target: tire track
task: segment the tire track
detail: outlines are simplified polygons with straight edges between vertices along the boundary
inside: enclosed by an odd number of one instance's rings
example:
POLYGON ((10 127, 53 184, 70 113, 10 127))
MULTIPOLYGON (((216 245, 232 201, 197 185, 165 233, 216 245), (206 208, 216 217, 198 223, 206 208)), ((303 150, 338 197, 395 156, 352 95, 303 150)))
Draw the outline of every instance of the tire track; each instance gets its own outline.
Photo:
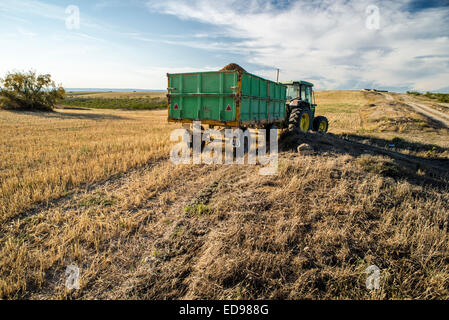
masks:
MULTIPOLYGON (((414 102, 408 97, 404 95, 400 97, 403 103, 404 103, 419 113, 431 119, 441 123, 444 127, 449 129, 449 117, 448 115, 423 104, 414 102)), ((393 101, 395 100, 390 94, 382 93, 383 96, 389 101, 393 101)))
POLYGON ((124 172, 119 173, 93 183, 81 185, 73 189, 66 195, 35 204, 32 208, 11 217, 0 222, 0 239, 4 232, 7 226, 26 218, 34 216, 50 208, 59 206, 63 203, 68 202, 82 194, 89 193, 102 187, 108 184, 120 184, 127 180, 134 173, 155 168, 159 166, 169 159, 166 157, 162 157, 157 159, 151 160, 143 164, 130 168, 124 172))

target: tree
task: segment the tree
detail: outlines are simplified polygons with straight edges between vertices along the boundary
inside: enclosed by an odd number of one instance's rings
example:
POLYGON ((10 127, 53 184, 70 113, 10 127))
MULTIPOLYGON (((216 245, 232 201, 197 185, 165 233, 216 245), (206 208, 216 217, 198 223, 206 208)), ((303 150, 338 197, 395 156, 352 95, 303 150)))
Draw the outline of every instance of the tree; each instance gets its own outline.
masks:
POLYGON ((20 72, 8 73, 4 79, 0 79, 1 90, 0 93, 0 108, 11 109, 37 110, 50 111, 53 109, 58 100, 63 99, 65 94, 64 88, 60 86, 56 86, 55 82, 51 80, 51 75, 47 74, 43 75, 37 75, 35 71, 30 71, 28 72, 20 72))

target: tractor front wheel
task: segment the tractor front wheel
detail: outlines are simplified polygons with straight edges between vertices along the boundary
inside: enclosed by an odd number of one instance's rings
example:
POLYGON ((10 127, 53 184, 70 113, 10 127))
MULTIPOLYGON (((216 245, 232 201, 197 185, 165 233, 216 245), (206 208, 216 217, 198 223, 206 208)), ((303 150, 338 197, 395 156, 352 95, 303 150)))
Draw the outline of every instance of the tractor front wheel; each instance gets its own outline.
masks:
POLYGON ((327 118, 322 116, 319 116, 315 118, 313 122, 313 131, 324 133, 326 133, 327 132, 329 127, 329 123, 327 118))

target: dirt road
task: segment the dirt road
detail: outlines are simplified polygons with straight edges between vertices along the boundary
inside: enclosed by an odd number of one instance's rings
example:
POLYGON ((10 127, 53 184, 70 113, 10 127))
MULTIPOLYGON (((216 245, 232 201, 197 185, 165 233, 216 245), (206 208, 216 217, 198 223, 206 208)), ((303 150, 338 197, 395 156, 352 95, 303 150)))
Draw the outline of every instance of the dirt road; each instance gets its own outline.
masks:
MULTIPOLYGON (((447 128, 449 128, 449 115, 446 114, 428 106, 421 103, 414 102, 409 96, 405 95, 398 95, 400 101, 406 104, 412 108, 416 111, 432 119, 442 123, 447 128)), ((390 101, 394 101, 396 99, 389 94, 383 93, 385 98, 390 101)))

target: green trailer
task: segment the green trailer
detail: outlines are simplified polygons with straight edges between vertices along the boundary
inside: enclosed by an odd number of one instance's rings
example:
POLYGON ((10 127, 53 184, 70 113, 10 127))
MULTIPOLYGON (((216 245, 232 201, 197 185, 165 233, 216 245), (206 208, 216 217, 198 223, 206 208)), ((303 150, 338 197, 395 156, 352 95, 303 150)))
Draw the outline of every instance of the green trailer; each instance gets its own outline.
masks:
POLYGON ((191 123, 198 120, 207 125, 227 127, 263 127, 270 124, 279 123, 286 119, 286 93, 287 87, 283 85, 246 72, 230 71, 218 71, 214 72, 203 72, 168 74, 168 104, 169 122, 191 123))
POLYGON ((282 83, 271 81, 243 71, 232 71, 225 71, 182 73, 168 74, 168 121, 182 123, 189 126, 194 121, 199 121, 203 124, 213 127, 263 128, 267 129, 273 126, 306 132, 310 130, 326 132, 328 128, 328 120, 324 117, 315 117, 315 102, 312 83, 305 81, 293 81, 282 83))

